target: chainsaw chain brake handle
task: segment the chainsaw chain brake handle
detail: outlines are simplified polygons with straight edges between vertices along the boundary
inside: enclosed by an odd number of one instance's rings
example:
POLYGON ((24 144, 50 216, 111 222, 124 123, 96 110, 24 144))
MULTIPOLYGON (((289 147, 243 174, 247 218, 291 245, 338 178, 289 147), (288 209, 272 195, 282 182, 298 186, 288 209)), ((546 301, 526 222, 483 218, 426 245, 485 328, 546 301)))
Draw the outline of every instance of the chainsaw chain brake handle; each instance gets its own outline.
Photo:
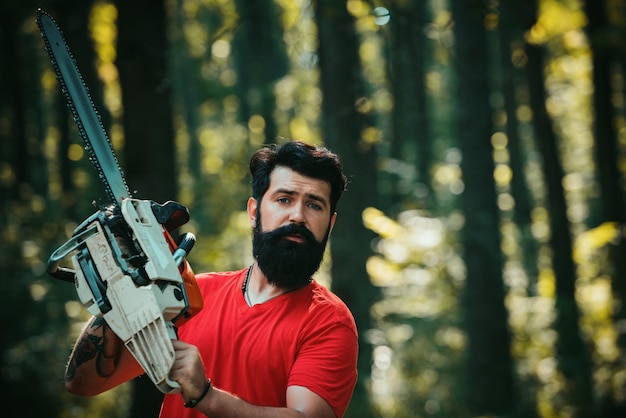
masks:
MULTIPOLYGON (((97 232, 94 226, 85 229, 85 226, 90 224, 98 218, 99 211, 89 217, 76 229, 72 238, 65 243, 54 252, 49 258, 47 271, 50 276, 56 279, 73 283, 75 279, 75 270, 59 266, 61 261, 71 253, 84 245, 86 239, 97 232)), ((169 235, 181 226, 188 222, 190 218, 188 209, 183 205, 174 201, 168 201, 163 204, 151 201, 150 205, 153 213, 158 222, 163 226, 169 235)), ((180 266, 195 244, 195 236, 191 233, 184 233, 176 242, 169 236, 167 238, 172 250, 176 263, 180 266)))
POLYGON ((168 201, 162 204, 152 201, 150 206, 155 217, 160 224, 165 226, 166 230, 171 233, 179 227, 188 222, 190 218, 188 209, 183 205, 174 201, 168 201))
MULTIPOLYGON (((178 228, 189 221, 190 218, 188 209, 183 205, 174 201, 168 201, 163 204, 151 201, 151 209, 157 220, 170 234, 178 228)), ((176 263, 180 266, 186 256, 191 250, 195 243, 195 236, 191 233, 185 233, 180 239, 173 252, 176 263)))

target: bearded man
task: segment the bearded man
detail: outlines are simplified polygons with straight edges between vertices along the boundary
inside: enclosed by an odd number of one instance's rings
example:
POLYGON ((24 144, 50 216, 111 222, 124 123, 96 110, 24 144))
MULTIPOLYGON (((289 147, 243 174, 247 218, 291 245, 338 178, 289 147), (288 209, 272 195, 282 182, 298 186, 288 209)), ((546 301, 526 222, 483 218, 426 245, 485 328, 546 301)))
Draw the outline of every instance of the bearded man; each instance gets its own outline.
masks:
MULTIPOLYGON (((339 298, 313 279, 322 261, 326 245, 337 216, 336 207, 347 183, 339 157, 326 148, 313 146, 300 141, 289 141, 280 146, 268 146, 260 149, 251 157, 252 195, 246 206, 253 233, 253 265, 238 271, 198 274, 196 279, 204 300, 204 308, 178 329, 178 339, 172 341, 177 355, 169 376, 182 387, 179 394, 165 395, 160 414, 160 418, 200 417, 342 417, 350 401, 357 379, 356 365, 358 352, 357 331, 352 314, 339 298)), ((66 373, 66 388, 72 393, 90 396, 106 391, 143 373, 142 368, 101 318, 94 318, 80 335, 71 354, 66 373)))

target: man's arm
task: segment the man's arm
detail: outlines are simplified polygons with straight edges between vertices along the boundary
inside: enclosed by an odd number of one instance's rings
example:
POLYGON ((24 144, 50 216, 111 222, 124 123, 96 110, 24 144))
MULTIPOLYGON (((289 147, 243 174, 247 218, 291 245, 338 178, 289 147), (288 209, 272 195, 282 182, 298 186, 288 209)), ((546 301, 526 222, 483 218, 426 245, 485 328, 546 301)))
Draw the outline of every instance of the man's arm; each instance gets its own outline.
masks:
MULTIPOLYGON (((336 418, 334 411, 331 407, 323 398, 306 388, 299 386, 289 386, 286 393, 287 401, 287 408, 255 406, 227 392, 211 386, 208 392, 194 408, 209 416, 218 416, 226 418, 235 417, 249 417, 262 418, 266 417, 283 418, 295 417, 308 418, 336 418)), ((170 378, 181 385, 183 401, 187 402, 199 398, 205 387, 207 380, 200 355, 196 347, 182 341, 174 340, 173 344, 176 352, 176 360, 170 372, 170 378)), ((257 385, 263 382, 256 382, 257 385)))
POLYGON ((93 317, 83 330, 77 339, 67 365, 65 377, 65 385, 67 390, 74 394, 86 396, 93 396, 113 388, 143 373, 143 370, 122 342, 108 326, 102 317, 93 317))
POLYGON ((208 416, 233 417, 280 418, 289 418, 293 417, 306 418, 337 418, 329 404, 322 398, 313 392, 306 388, 298 386, 290 386, 287 390, 287 408, 255 406, 233 395, 219 389, 211 388, 208 395, 195 407, 208 416))

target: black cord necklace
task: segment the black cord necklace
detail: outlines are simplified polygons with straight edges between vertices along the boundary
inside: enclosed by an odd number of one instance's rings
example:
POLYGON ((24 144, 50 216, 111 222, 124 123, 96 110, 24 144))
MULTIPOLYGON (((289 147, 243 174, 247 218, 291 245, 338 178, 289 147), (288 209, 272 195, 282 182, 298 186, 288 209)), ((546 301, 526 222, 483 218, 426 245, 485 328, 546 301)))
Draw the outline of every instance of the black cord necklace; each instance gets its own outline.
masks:
MULTIPOLYGON (((248 305, 251 305, 251 301, 249 299, 247 295, 247 289, 251 275, 253 267, 253 265, 252 264, 249 268, 244 281, 241 288, 244 299, 248 305)), ((309 278, 307 283, 300 287, 296 287, 292 289, 290 289, 283 293, 288 293, 294 291, 311 283, 313 279, 309 278)), ((281 295, 278 295, 271 298, 272 299, 281 295)))
POLYGON ((244 296, 244 299, 246 299, 246 292, 249 281, 251 274, 253 266, 254 265, 251 265, 248 270, 246 277, 242 285, 242 292, 244 296))

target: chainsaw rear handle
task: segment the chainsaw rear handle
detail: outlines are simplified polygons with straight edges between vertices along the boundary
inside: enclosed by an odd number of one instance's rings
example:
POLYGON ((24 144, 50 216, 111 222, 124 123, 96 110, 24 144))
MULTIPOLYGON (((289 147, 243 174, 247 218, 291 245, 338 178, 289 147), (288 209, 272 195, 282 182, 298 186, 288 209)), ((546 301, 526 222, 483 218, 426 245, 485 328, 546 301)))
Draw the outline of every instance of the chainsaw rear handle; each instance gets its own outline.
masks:
POLYGON ((86 240, 98 232, 96 225, 94 225, 75 235, 55 251, 51 255, 48 260, 47 267, 47 271, 49 275, 56 279, 72 283, 75 281, 75 271, 72 269, 61 267, 60 266, 61 261, 74 251, 83 246, 86 240))
MULTIPOLYGON (((75 279, 75 270, 59 266, 61 261, 72 252, 82 246, 87 238, 97 232, 95 226, 75 236, 60 247, 50 256, 47 266, 47 273, 52 277, 59 280, 74 283, 75 279)), ((194 234, 188 232, 183 235, 180 243, 174 252, 173 256, 176 262, 177 266, 180 266, 195 244, 196 238, 194 234)))
MULTIPOLYGON (((96 226, 92 226, 74 235, 73 237, 60 247, 50 256, 47 266, 47 271, 50 276, 56 279, 72 283, 75 281, 75 270, 59 266, 61 261, 74 251, 85 245, 85 241, 90 237, 98 232, 96 226)), ((151 209, 157 220, 163 226, 167 232, 171 233, 189 220, 189 213, 186 207, 179 203, 174 201, 168 201, 161 205, 151 200, 151 209)), ((196 241, 196 237, 191 233, 185 233, 177 246, 172 249, 174 258, 178 266, 180 266, 193 247, 196 241)), ((97 217, 98 211, 81 224, 77 229, 78 232, 85 226, 94 221, 97 217)))

